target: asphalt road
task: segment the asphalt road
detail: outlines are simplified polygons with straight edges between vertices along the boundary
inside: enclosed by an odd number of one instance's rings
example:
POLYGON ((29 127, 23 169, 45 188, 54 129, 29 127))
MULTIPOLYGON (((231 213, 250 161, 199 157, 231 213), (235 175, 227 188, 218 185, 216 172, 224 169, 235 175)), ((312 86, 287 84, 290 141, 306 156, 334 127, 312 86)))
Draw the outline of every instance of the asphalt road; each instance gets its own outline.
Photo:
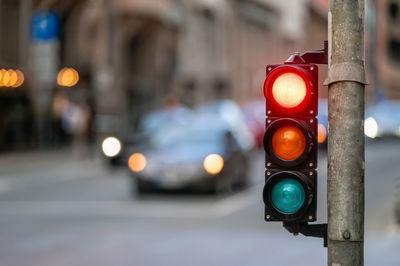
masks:
MULTIPOLYGON (((128 172, 123 169, 113 170, 105 166, 100 158, 91 159, 69 149, 50 152, 36 152, 0 155, 0 266, 50 265, 54 266, 89 265, 103 266, 116 265, 305 265, 326 265, 326 252, 321 239, 292 236, 283 229, 280 223, 264 223, 263 218, 263 206, 261 195, 264 172, 263 153, 255 153, 252 158, 251 181, 249 188, 240 192, 216 196, 165 193, 145 196, 130 195, 128 172)), ((396 186, 400 184, 400 141, 380 141, 368 144, 366 152, 366 216, 365 239, 365 265, 400 266, 400 231, 394 220, 394 194, 396 186)), ((318 223, 326 222, 326 154, 320 153, 319 166, 318 223)))

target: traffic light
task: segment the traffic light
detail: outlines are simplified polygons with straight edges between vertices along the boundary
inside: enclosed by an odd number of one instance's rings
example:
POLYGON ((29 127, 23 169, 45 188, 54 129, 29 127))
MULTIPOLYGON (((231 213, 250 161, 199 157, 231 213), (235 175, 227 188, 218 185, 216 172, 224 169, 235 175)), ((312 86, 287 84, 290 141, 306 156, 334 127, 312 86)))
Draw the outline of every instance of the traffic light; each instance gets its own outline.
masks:
POLYGON ((265 221, 280 221, 292 223, 304 223, 316 221, 317 193, 317 149, 318 123, 316 117, 318 113, 318 67, 314 64, 306 63, 297 55, 289 62, 278 65, 268 65, 266 71, 266 78, 264 86, 264 93, 266 100, 266 129, 264 137, 264 141, 266 168, 265 183, 263 194, 263 198, 265 205, 265 221))

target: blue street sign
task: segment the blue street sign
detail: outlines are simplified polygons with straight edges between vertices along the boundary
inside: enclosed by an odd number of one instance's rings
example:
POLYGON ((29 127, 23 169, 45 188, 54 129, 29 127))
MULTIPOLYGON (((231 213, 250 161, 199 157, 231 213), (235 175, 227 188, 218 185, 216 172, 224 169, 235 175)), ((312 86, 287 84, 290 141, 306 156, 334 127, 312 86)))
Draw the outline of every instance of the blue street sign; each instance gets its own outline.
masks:
POLYGON ((31 38, 32 40, 41 41, 46 41, 59 38, 60 34, 60 17, 56 12, 52 11, 38 11, 33 14, 30 22, 31 38))

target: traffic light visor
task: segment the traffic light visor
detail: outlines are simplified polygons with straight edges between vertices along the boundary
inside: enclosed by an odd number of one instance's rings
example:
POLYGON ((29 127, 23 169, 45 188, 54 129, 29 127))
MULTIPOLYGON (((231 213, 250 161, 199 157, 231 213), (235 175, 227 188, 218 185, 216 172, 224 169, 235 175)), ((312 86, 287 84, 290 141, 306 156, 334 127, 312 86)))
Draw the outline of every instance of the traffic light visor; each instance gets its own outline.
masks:
POLYGON ((285 178, 276 183, 273 187, 271 193, 271 199, 274 206, 277 210, 283 213, 288 214, 295 213, 301 209, 305 201, 305 192, 303 187, 300 182, 292 178, 285 178))
POLYGON ((273 133, 272 140, 272 149, 275 155, 282 160, 290 161, 299 158, 304 152, 306 148, 306 139, 303 131, 296 126, 292 125, 285 125, 280 127, 273 133))

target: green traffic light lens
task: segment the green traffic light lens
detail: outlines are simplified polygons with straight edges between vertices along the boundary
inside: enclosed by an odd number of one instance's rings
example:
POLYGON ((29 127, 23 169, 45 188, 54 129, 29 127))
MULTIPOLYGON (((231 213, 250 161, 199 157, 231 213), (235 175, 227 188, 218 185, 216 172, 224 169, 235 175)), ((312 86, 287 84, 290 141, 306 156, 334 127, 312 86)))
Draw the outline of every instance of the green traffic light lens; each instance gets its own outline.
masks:
POLYGON ((304 203, 305 199, 305 192, 303 186, 296 180, 291 178, 287 178, 281 180, 275 184, 272 190, 271 196, 273 205, 275 206, 275 208, 284 213, 289 214, 296 212, 301 209, 304 203))

